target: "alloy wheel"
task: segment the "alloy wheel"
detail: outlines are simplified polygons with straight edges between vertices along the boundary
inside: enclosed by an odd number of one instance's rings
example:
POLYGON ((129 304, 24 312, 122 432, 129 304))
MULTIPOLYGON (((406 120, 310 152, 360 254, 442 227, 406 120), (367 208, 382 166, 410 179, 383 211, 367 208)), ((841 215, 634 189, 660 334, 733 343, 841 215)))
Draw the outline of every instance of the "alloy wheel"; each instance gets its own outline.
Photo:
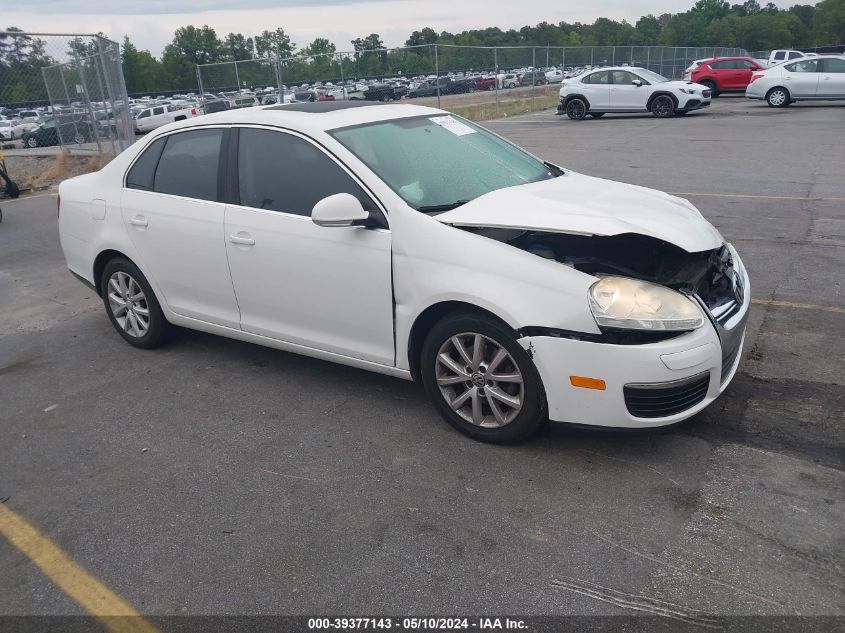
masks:
POLYGON ((656 117, 664 118, 671 116, 674 110, 674 102, 667 96, 661 96, 656 98, 652 106, 652 111, 656 117))
POLYGON ((577 120, 584 118, 586 114, 586 107, 583 101, 579 99, 574 99, 567 104, 567 113, 570 118, 577 120))
POLYGON ((118 325, 128 336, 135 338, 142 338, 150 328, 150 315, 149 306, 143 290, 136 280, 126 272, 118 271, 111 275, 108 285, 108 296, 109 306, 118 325))
POLYGON ((781 89, 776 89, 770 92, 768 99, 769 104, 775 107, 783 106, 787 99, 785 91, 781 89))
POLYGON ((524 398, 524 384, 523 377, 514 359, 504 347, 489 337, 476 333, 467 332, 452 336, 442 344, 438 351, 435 363, 435 377, 440 393, 450 408, 464 420, 476 426, 491 428, 503 427, 513 421, 522 409, 524 398))

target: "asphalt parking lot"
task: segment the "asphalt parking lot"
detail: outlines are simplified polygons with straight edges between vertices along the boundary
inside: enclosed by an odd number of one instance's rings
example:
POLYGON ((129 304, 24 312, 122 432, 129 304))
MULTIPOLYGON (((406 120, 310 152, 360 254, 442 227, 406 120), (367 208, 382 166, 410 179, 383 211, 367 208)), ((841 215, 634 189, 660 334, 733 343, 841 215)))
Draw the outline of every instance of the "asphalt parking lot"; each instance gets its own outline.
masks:
MULTIPOLYGON (((845 615, 845 450, 845 176, 845 107, 818 103, 774 111, 761 103, 728 97, 715 100, 710 110, 668 120, 644 116, 614 116, 576 122, 544 112, 486 124, 545 159, 581 172, 670 191, 687 196, 740 252, 750 272, 754 302, 740 371, 721 400, 685 424, 658 432, 601 432, 554 426, 520 447, 497 447, 474 442, 449 429, 412 383, 186 330, 158 352, 133 349, 113 331, 98 298, 67 273, 58 242, 55 198, 49 195, 1 203, 0 248, 0 500, 38 528, 88 571, 143 614, 594 614, 657 613, 662 600, 693 623, 703 615, 845 615)), ((0 614, 81 614, 82 610, 17 549, 0 538, 0 614)))

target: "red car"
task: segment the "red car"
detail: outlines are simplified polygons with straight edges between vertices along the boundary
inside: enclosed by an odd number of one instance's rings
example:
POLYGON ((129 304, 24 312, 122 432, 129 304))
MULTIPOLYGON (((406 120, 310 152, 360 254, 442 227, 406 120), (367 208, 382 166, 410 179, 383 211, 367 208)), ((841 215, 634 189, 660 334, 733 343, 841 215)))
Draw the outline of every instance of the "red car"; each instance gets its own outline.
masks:
POLYGON ((711 90, 713 98, 724 92, 744 92, 750 82, 753 73, 765 69, 755 60, 748 57, 720 57, 701 61, 697 67, 691 69, 689 81, 707 86, 711 90))
POLYGON ((496 79, 493 77, 477 77, 474 81, 474 86, 476 90, 495 90, 496 79))

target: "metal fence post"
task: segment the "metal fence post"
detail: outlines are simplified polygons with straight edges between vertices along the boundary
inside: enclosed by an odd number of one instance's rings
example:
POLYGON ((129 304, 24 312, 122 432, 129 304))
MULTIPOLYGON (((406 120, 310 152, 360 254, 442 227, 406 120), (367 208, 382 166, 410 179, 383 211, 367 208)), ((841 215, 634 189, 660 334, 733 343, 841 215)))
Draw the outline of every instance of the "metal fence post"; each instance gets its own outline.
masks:
POLYGON ((535 90, 537 81, 536 78, 536 48, 532 46, 532 77, 531 98, 532 102, 531 106, 532 112, 535 108, 535 90))
POLYGON ((594 61, 594 47, 591 47, 590 54, 590 65, 592 68, 594 61))
POLYGON ((498 51, 497 47, 494 47, 494 82, 495 90, 496 106, 497 116, 500 112, 499 97, 499 76, 498 55, 498 51))
POLYGON ((238 67, 238 61, 234 59, 234 67, 236 80, 237 90, 240 91, 241 89, 238 67))
POLYGON ((197 76, 198 88, 200 96, 200 102, 204 105, 205 100, 204 95, 205 94, 202 79, 201 65, 197 65, 196 72, 197 76))
POLYGON ((438 49, 437 44, 434 44, 435 62, 436 85, 437 93, 437 97, 438 109, 441 105, 440 82, 439 66, 438 49))
MULTIPOLYGON (((96 119, 94 114, 83 66, 77 53, 74 53, 76 64, 85 102, 91 122, 91 127, 98 149, 98 153, 102 153, 102 148, 97 128, 96 119)), ((57 135, 61 141, 61 135, 57 128, 57 135)), ((78 132, 75 120, 74 122, 74 129, 78 132)))
POLYGON ((647 47, 647 54, 646 69, 647 67, 650 71, 650 54, 651 46, 647 47))
MULTIPOLYGON (((118 143, 121 150, 125 148, 120 143, 119 135, 117 132, 117 103, 108 74, 107 62, 99 36, 95 39, 97 46, 98 53, 97 60, 97 77, 100 84, 100 93, 103 100, 107 100, 111 108, 111 118, 107 109, 106 112, 106 121, 110 119, 114 121, 115 126, 113 134, 111 123, 108 123, 109 137, 112 147, 112 152, 116 156, 118 152, 115 146, 115 142, 114 136, 118 135, 118 143), (104 83, 103 79, 105 79, 105 89, 104 83)), ((123 107, 128 109, 128 103, 124 103, 123 107)), ((117 52, 119 56, 119 47, 117 52)))

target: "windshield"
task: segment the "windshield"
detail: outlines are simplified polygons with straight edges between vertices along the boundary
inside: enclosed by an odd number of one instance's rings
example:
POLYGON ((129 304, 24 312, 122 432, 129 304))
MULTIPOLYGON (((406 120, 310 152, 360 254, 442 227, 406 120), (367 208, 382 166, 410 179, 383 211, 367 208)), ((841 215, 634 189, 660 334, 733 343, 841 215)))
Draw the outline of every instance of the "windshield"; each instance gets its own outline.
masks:
POLYGON ((552 178, 559 174, 529 154, 468 121, 456 116, 439 114, 371 123, 332 131, 333 136, 371 169, 413 208, 426 212, 445 211, 494 190, 552 178))
POLYGON ((654 72, 647 69, 638 69, 636 72, 642 77, 652 83, 661 83, 669 81, 669 79, 659 74, 654 72))

